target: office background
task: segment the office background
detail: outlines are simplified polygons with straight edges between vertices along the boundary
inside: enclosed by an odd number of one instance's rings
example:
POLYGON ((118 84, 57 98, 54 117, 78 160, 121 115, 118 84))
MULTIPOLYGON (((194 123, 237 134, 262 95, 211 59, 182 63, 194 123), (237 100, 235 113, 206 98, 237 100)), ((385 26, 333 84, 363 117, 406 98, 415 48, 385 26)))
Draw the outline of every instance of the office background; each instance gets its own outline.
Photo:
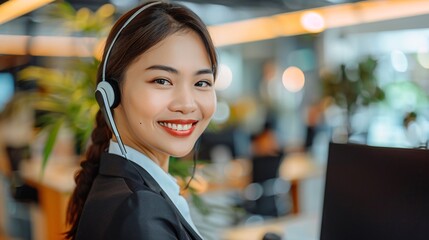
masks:
MULTIPOLYGON (((197 194, 210 205, 195 204, 195 217, 207 239, 239 239, 232 230, 252 224, 256 226, 283 217, 315 215, 321 212, 324 178, 329 142, 348 142, 376 146, 407 148, 427 148, 429 135, 429 27, 429 1, 421 0, 404 1, 400 0, 363 1, 353 0, 250 0, 228 1, 222 0, 194 1, 178 1, 194 10, 208 26, 218 51, 220 62, 220 74, 217 80, 218 107, 211 125, 202 138, 200 152, 201 167, 197 172, 198 181, 193 184, 197 194), (258 185, 250 184, 264 178, 280 180, 274 183, 282 188, 266 205, 258 198, 258 185), (279 153, 271 166, 267 158, 262 166, 268 169, 260 179, 253 167, 255 157, 268 155, 274 151, 279 153), (274 198, 281 201, 274 210, 258 206, 274 206, 274 198), (205 216, 204 207, 214 210, 205 216)), ((58 209, 64 209, 69 191, 73 188, 72 173, 81 158, 92 125, 91 118, 97 109, 92 97, 95 84, 93 78, 105 37, 112 23, 123 12, 140 3, 136 0, 119 1, 111 0, 27 1, 0 1, 0 89, 1 165, 0 236, 27 239, 58 239, 57 229, 64 229, 63 224, 50 219, 61 219, 63 213, 47 208, 53 201, 60 202, 58 209), (44 147, 56 126, 58 130, 49 156, 44 156, 44 147), (22 201, 12 189, 18 178, 21 191, 27 193, 22 201), (44 181, 37 177, 46 160, 44 181), (38 188, 42 186, 50 190, 46 193, 38 188)))

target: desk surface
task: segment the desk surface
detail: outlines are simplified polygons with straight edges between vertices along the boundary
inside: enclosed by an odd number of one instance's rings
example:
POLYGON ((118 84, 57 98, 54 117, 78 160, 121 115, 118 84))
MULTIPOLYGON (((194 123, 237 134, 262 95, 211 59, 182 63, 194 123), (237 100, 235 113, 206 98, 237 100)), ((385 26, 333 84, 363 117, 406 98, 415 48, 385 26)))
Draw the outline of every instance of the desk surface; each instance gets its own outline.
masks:
POLYGON ((263 223, 251 224, 245 226, 241 226, 228 229, 222 234, 222 239, 227 240, 262 240, 264 235, 268 232, 275 233, 279 235, 285 240, 301 239, 312 240, 317 240, 319 235, 319 229, 320 221, 319 214, 307 214, 305 215, 292 215, 271 220, 269 220, 263 223))

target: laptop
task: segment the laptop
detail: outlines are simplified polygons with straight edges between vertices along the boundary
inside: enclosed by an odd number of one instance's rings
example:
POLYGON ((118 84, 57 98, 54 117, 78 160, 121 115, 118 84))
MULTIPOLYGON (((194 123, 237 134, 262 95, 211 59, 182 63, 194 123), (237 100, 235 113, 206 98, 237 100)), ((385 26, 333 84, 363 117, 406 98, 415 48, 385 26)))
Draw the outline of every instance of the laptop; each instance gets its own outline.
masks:
POLYGON ((329 149, 320 232, 320 240, 407 240, 429 240, 429 150, 380 147, 363 145, 330 143, 329 149))

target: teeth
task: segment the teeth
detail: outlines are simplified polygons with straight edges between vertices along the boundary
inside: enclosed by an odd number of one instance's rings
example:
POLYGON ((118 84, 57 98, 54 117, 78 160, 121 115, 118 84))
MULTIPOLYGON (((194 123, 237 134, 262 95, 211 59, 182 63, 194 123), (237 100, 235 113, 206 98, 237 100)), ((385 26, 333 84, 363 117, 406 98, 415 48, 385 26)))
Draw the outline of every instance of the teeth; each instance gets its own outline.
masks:
POLYGON ((160 125, 166 127, 170 128, 177 131, 186 131, 190 129, 191 129, 192 125, 193 124, 175 124, 163 122, 159 122, 160 125))

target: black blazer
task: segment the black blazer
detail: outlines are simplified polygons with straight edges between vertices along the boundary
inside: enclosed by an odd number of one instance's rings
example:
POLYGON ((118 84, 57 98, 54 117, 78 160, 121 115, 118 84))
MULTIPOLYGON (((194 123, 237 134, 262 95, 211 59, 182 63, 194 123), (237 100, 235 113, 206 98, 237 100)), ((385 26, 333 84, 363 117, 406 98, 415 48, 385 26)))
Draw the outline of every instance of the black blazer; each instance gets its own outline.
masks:
POLYGON ((117 155, 107 153, 103 153, 101 159, 99 173, 94 181, 85 204, 78 227, 76 239, 80 240, 115 239, 115 240, 122 239, 130 240, 137 239, 158 240, 178 239, 182 240, 195 239, 201 239, 180 213, 171 200, 147 171, 135 163, 117 155))

